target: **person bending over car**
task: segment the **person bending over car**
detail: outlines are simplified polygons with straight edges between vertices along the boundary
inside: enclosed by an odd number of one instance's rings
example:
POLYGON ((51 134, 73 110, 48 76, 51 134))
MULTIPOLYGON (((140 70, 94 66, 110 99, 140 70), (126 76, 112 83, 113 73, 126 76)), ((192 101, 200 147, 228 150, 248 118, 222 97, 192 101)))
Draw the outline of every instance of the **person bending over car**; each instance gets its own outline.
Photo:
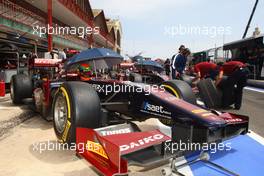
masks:
POLYGON ((194 68, 194 72, 196 73, 196 77, 193 81, 193 82, 196 81, 200 81, 200 79, 212 78, 214 81, 218 73, 217 70, 218 72, 218 66, 215 64, 208 61, 206 62, 201 62, 195 65, 194 68))
POLYGON ((230 61, 223 64, 219 64, 221 65, 221 67, 216 84, 222 91, 223 92, 222 103, 223 108, 227 108, 230 104, 234 104, 231 102, 234 102, 235 106, 235 109, 239 110, 241 107, 243 93, 243 89, 246 85, 249 72, 248 68, 247 67, 244 63, 237 61, 230 61), (227 76, 227 78, 223 80, 223 76, 227 76), (231 97, 235 98, 232 101, 231 97))

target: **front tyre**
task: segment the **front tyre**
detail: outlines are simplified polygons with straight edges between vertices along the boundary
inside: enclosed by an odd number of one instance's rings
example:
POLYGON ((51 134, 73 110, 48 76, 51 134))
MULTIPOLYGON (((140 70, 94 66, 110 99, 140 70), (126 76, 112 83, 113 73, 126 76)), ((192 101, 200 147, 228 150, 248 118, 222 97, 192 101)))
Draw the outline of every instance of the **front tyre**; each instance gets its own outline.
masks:
POLYGON ((98 96, 96 91, 92 87, 92 86, 87 83, 81 82, 65 82, 59 89, 55 95, 53 102, 52 110, 53 116, 53 124, 55 133, 60 143, 66 143, 70 144, 76 142, 76 127, 91 128, 97 128, 101 126, 101 121, 102 121, 100 100, 98 96))
MULTIPOLYGON (((187 102, 195 105, 196 103, 196 98, 192 90, 191 86, 187 83, 181 80, 170 80, 162 83, 162 85, 167 92, 168 92, 179 99, 181 99, 187 102)), ((169 120, 159 119, 161 123, 167 126, 171 127, 172 123, 173 125, 172 120, 169 120)))
POLYGON ((162 86, 164 86, 165 90, 172 94, 178 98, 195 105, 196 103, 196 98, 192 90, 192 89, 189 84, 183 81, 179 80, 170 80, 168 81, 164 81, 166 82, 162 83, 162 86))

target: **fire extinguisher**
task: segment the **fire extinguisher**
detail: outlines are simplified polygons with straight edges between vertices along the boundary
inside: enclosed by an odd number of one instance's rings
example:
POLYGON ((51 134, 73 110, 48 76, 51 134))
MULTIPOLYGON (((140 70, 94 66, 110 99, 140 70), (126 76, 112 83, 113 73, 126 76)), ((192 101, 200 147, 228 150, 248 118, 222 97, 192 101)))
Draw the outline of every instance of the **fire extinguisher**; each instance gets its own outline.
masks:
POLYGON ((4 97, 5 95, 5 82, 2 80, 0 80, 0 97, 4 97))

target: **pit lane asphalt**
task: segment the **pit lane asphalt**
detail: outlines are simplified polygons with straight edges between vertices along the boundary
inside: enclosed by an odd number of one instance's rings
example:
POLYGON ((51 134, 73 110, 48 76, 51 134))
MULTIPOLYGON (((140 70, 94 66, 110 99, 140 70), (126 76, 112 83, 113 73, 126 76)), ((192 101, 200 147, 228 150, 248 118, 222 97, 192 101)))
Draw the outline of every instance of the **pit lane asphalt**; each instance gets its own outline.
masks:
MULTIPOLYGON (((33 176, 37 175, 64 176, 96 176, 98 174, 89 163, 82 159, 77 158, 74 151, 56 150, 46 150, 41 152, 34 149, 34 144, 43 143, 47 145, 50 142, 55 142, 56 140, 53 129, 52 122, 47 122, 38 116, 29 119, 13 129, 9 130, 10 135, 0 140, 0 175, 17 176, 33 176)), ((244 90, 243 104, 242 109, 238 111, 234 110, 229 110, 232 112, 250 116, 250 129, 264 137, 264 129, 263 131, 264 123, 264 109, 264 93, 261 93, 249 90, 244 90)), ((147 175, 157 176, 160 175, 161 166, 152 170, 136 172, 139 168, 131 168, 132 176, 147 175)), ((147 130, 154 128, 152 120, 146 126, 147 130)))
POLYGON ((241 109, 239 111, 235 110, 227 110, 230 112, 236 113, 238 114, 245 115, 249 116, 250 119, 248 120, 250 121, 249 128, 251 130, 263 137, 264 137, 264 89, 263 92, 259 92, 248 89, 244 89, 243 100, 241 109))

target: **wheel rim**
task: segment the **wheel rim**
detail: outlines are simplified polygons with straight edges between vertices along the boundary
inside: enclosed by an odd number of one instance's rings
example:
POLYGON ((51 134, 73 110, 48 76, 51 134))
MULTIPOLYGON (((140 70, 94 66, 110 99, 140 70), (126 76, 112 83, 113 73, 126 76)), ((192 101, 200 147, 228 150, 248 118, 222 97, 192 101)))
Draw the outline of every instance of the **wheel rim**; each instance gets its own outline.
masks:
POLYGON ((54 118, 55 126, 57 130, 59 133, 63 133, 65 127, 67 122, 67 113, 68 115, 67 103, 66 99, 63 93, 61 93, 57 98, 55 103, 54 110, 54 118))

